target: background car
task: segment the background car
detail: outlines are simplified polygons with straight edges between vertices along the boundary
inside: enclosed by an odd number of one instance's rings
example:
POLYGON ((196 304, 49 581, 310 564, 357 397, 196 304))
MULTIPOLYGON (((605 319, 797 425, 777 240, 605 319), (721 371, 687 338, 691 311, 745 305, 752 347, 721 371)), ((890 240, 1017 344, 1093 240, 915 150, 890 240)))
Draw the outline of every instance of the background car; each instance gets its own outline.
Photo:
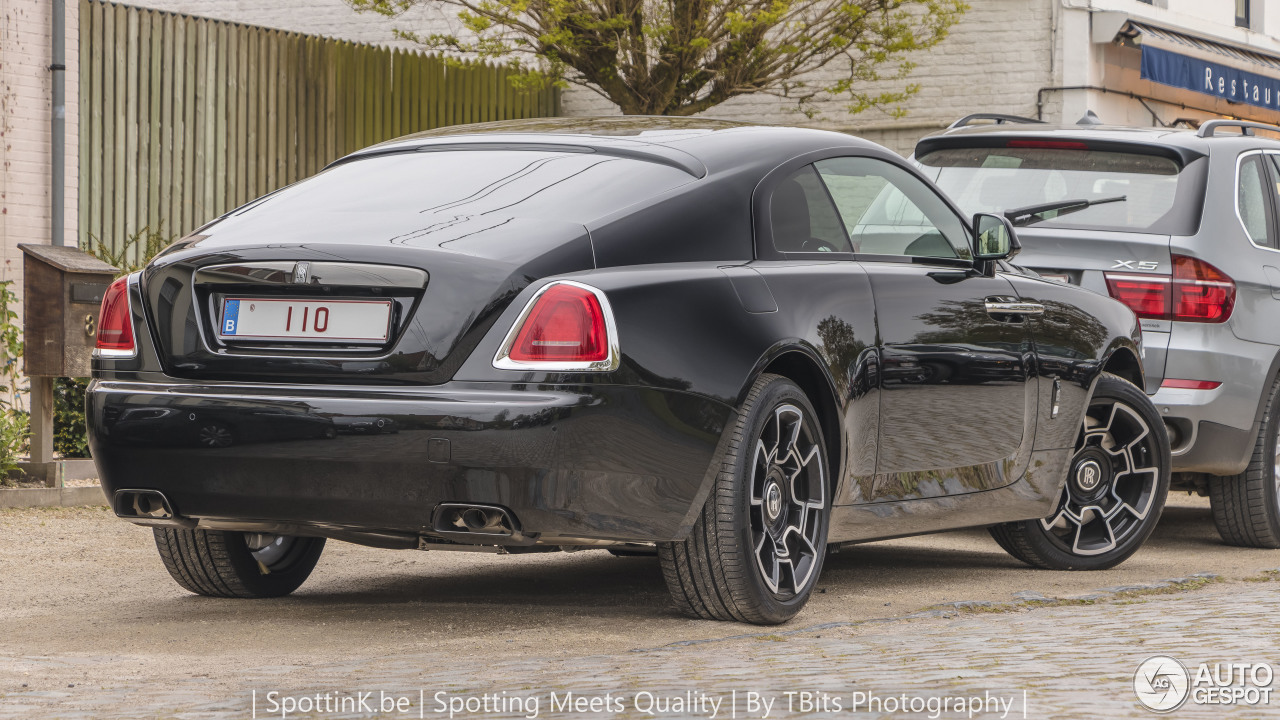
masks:
POLYGON ((347 156, 315 177, 235 210, 169 248, 144 270, 114 283, 106 297, 88 409, 93 455, 118 515, 151 526, 166 566, 178 583, 198 594, 254 598, 292 592, 311 573, 327 537, 390 548, 508 551, 655 545, 677 607, 694 617, 777 624, 798 613, 815 586, 828 545, 984 525, 1011 554, 1035 566, 1064 569, 1109 568, 1137 551, 1161 513, 1168 482, 1167 444, 1159 416, 1141 389, 1140 330, 1132 312, 1112 299, 1020 273, 1004 261, 1017 250, 1011 225, 998 215, 968 220, 898 155, 843 134, 676 119, 620 119, 504 124, 413 136, 347 156), (336 436, 322 444, 256 443, 232 453, 191 454, 114 437, 108 421, 119 407, 184 408, 231 418, 267 404, 306 407, 341 431, 369 418, 394 417, 398 435, 336 436), (850 235, 871 201, 888 193, 920 209, 927 225, 887 230, 876 254, 854 253, 850 235), (951 369, 890 383, 889 364, 951 369))
POLYGON ((1164 418, 1173 452, 1173 486, 1209 495, 1218 531, 1228 544, 1280 548, 1280 380, 1280 322, 1280 204, 1280 142, 1254 134, 1256 129, 1280 133, 1280 127, 1216 120, 1192 130, 1113 128, 1090 123, 1055 128, 1024 119, 996 116, 997 124, 970 124, 967 117, 942 134, 923 139, 915 150, 915 163, 969 212, 1004 212, 1017 224, 1024 249, 1017 262, 1043 275, 1115 297, 1129 305, 1142 320, 1147 387, 1164 418))

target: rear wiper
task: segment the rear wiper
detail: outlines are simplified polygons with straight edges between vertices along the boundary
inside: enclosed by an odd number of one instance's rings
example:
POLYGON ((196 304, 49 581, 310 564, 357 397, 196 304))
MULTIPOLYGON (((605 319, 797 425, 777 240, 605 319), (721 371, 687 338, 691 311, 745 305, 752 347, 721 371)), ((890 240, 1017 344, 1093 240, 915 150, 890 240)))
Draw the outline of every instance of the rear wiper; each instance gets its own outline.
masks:
POLYGON ((1092 206, 1110 203, 1126 201, 1128 196, 1116 196, 1114 197, 1091 200, 1087 199, 1080 199, 1061 201, 1028 206, 1005 211, 1004 215, 1016 226, 1026 226, 1045 220, 1040 214, 1058 210, 1056 217, 1086 209, 1092 206))

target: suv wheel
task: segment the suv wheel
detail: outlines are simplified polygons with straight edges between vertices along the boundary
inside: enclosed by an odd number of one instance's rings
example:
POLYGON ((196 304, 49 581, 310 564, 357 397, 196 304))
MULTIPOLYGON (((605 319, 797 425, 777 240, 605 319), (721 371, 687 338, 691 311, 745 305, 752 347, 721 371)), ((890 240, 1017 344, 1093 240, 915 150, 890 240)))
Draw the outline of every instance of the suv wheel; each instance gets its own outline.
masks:
POLYGON ((1116 566, 1137 551, 1156 526, 1164 505, 1170 481, 1169 447, 1161 416, 1143 391, 1116 375, 1104 374, 1099 380, 1086 413, 1061 499, 1054 513, 1045 519, 1000 524, 989 531, 1001 547, 1021 561, 1040 568, 1064 570, 1099 570, 1116 566))
POLYGON ((1209 482, 1211 504, 1215 524, 1223 540, 1230 545, 1264 548, 1280 548, 1280 447, 1277 442, 1280 424, 1280 378, 1270 390, 1260 429, 1249 464, 1243 473, 1232 476, 1211 478, 1209 482))
POLYGON ((767 374, 758 378, 739 414, 732 441, 713 488, 689 537, 685 541, 658 544, 659 556, 667 585, 680 611, 695 618, 778 624, 793 618, 806 603, 820 575, 826 548, 830 480, 823 436, 813 408, 803 391, 789 379, 767 374))

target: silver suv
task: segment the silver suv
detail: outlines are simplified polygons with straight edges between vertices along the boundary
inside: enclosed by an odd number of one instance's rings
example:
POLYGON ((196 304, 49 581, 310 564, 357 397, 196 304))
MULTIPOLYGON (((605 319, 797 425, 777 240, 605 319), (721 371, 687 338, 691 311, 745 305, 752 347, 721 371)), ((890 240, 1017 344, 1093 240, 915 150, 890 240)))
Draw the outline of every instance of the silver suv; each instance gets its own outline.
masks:
MULTIPOLYGON (((1280 134, 1280 127, 1214 119, 1193 130, 1115 128, 1091 124, 1055 127, 1009 116, 972 116, 917 144, 913 160, 967 212, 1004 212, 1018 227, 1023 250, 1017 262, 1048 277, 1108 294, 1129 306, 1142 321, 1147 391, 1165 419, 1173 457, 1173 487, 1209 495, 1219 533, 1231 545, 1280 548, 1280 397, 1280 142, 1254 135, 1257 129, 1280 134)), ((868 209, 891 216, 896 208, 868 209)))

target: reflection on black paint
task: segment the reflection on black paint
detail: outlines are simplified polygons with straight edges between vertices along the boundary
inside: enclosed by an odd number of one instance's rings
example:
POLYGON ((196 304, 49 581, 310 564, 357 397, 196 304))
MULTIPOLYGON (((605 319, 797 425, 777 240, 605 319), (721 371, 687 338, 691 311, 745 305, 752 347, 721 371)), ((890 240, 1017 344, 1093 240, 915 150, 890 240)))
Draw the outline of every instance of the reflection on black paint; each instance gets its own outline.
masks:
POLYGON ((236 407, 195 407, 179 402, 152 401, 147 403, 111 405, 103 409, 103 425, 113 442, 135 447, 194 447, 206 449, 219 449, 243 445, 334 438, 338 431, 331 419, 314 413, 308 404, 299 402, 279 403, 243 403, 236 407))
POLYGON ((854 328, 845 320, 832 315, 825 318, 818 323, 818 335, 822 342, 821 351, 828 364, 828 368, 841 396, 849 399, 864 396, 870 388, 868 367, 868 359, 865 354, 869 344, 857 338, 854 328))
POLYGON ((1087 385, 1091 382, 1100 364, 1096 358, 1099 348, 1105 348, 1109 334, 1108 330, 1098 319, 1081 308, 1058 300, 1041 300, 1046 309, 1042 322, 1046 331, 1036 333, 1036 347, 1039 359, 1041 376, 1087 385))

